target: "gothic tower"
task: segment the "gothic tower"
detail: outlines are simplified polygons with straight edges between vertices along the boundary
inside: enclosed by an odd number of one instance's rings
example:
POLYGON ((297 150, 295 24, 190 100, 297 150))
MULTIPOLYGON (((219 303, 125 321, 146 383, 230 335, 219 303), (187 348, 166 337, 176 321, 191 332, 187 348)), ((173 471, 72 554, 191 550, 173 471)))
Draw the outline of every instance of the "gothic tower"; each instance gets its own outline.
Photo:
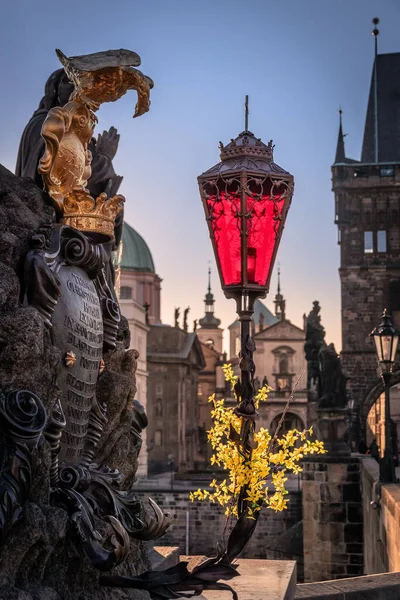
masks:
MULTIPOLYGON (((370 408, 378 398, 382 390, 378 375, 375 350, 368 334, 378 322, 383 309, 387 306, 396 325, 400 328, 400 53, 377 54, 377 31, 375 27, 375 54, 360 162, 346 157, 341 111, 336 155, 332 170, 332 180, 335 199, 335 222, 338 227, 338 243, 340 247, 340 269, 342 312, 342 362, 344 370, 350 378, 349 384, 360 416, 361 435, 365 435, 365 423, 370 408)), ((400 381, 400 371, 394 375, 393 383, 400 381)))

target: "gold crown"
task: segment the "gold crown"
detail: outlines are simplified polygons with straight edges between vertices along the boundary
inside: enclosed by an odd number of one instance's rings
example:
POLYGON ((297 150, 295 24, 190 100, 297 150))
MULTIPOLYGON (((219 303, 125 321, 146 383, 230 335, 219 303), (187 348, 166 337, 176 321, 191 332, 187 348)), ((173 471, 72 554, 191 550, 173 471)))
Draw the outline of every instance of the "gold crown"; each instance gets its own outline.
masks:
POLYGON ((100 194, 96 199, 90 196, 89 191, 84 190, 74 190, 65 196, 63 203, 63 217, 62 222, 67 225, 85 233, 95 233, 106 237, 110 240, 114 238, 114 225, 115 219, 122 209, 125 198, 121 195, 116 195, 109 199, 105 193, 100 194))

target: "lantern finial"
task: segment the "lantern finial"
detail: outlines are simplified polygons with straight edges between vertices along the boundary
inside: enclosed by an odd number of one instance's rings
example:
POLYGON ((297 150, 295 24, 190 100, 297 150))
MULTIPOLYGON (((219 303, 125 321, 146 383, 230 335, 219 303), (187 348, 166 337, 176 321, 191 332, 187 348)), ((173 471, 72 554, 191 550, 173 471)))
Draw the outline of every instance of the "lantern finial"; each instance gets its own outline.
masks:
POLYGON ((247 94, 245 97, 245 132, 248 132, 248 125, 249 107, 249 97, 247 94))

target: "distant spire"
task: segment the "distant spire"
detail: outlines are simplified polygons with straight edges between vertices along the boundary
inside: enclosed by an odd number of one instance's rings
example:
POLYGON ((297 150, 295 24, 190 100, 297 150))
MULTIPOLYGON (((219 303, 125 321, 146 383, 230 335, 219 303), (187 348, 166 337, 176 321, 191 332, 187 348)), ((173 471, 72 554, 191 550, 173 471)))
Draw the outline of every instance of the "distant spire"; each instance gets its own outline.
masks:
POLYGON ((342 110, 340 106, 339 109, 339 120, 340 118, 337 146, 335 160, 335 164, 345 162, 346 157, 345 154, 344 138, 342 124, 342 110))
POLYGON ((285 308, 286 302, 284 299, 283 295, 281 294, 280 279, 280 266, 278 266, 278 278, 277 293, 275 297, 274 303, 275 305, 275 315, 282 321, 284 321, 286 317, 285 312, 285 308))
POLYGON ((377 68, 378 44, 378 40, 379 30, 376 28, 379 23, 379 18, 375 17, 373 20, 374 28, 372 32, 374 39, 375 52, 374 69, 374 123, 375 145, 375 161, 377 164, 379 159, 378 144, 378 91, 377 68))
POLYGON ((221 321, 214 316, 214 296, 211 290, 211 269, 209 266, 208 273, 208 284, 207 293, 205 297, 205 315, 199 321, 199 325, 203 328, 208 328, 210 329, 219 327, 221 321))
POLYGON ((279 296, 280 294, 280 265, 278 265, 278 281, 277 292, 279 296))

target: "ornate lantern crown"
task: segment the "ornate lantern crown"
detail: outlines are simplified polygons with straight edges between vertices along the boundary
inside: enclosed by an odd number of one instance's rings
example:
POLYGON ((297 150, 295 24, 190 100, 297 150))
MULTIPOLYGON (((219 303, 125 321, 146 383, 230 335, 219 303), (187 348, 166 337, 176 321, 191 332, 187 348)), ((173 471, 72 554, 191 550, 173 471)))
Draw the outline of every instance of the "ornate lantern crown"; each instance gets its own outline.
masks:
POLYGON ((221 162, 211 168, 198 177, 198 182, 223 289, 227 298, 236 297, 246 291, 254 297, 265 297, 268 291, 270 279, 276 254, 293 193, 294 181, 292 175, 273 162, 273 142, 265 144, 247 129, 225 146, 219 142, 221 162))

